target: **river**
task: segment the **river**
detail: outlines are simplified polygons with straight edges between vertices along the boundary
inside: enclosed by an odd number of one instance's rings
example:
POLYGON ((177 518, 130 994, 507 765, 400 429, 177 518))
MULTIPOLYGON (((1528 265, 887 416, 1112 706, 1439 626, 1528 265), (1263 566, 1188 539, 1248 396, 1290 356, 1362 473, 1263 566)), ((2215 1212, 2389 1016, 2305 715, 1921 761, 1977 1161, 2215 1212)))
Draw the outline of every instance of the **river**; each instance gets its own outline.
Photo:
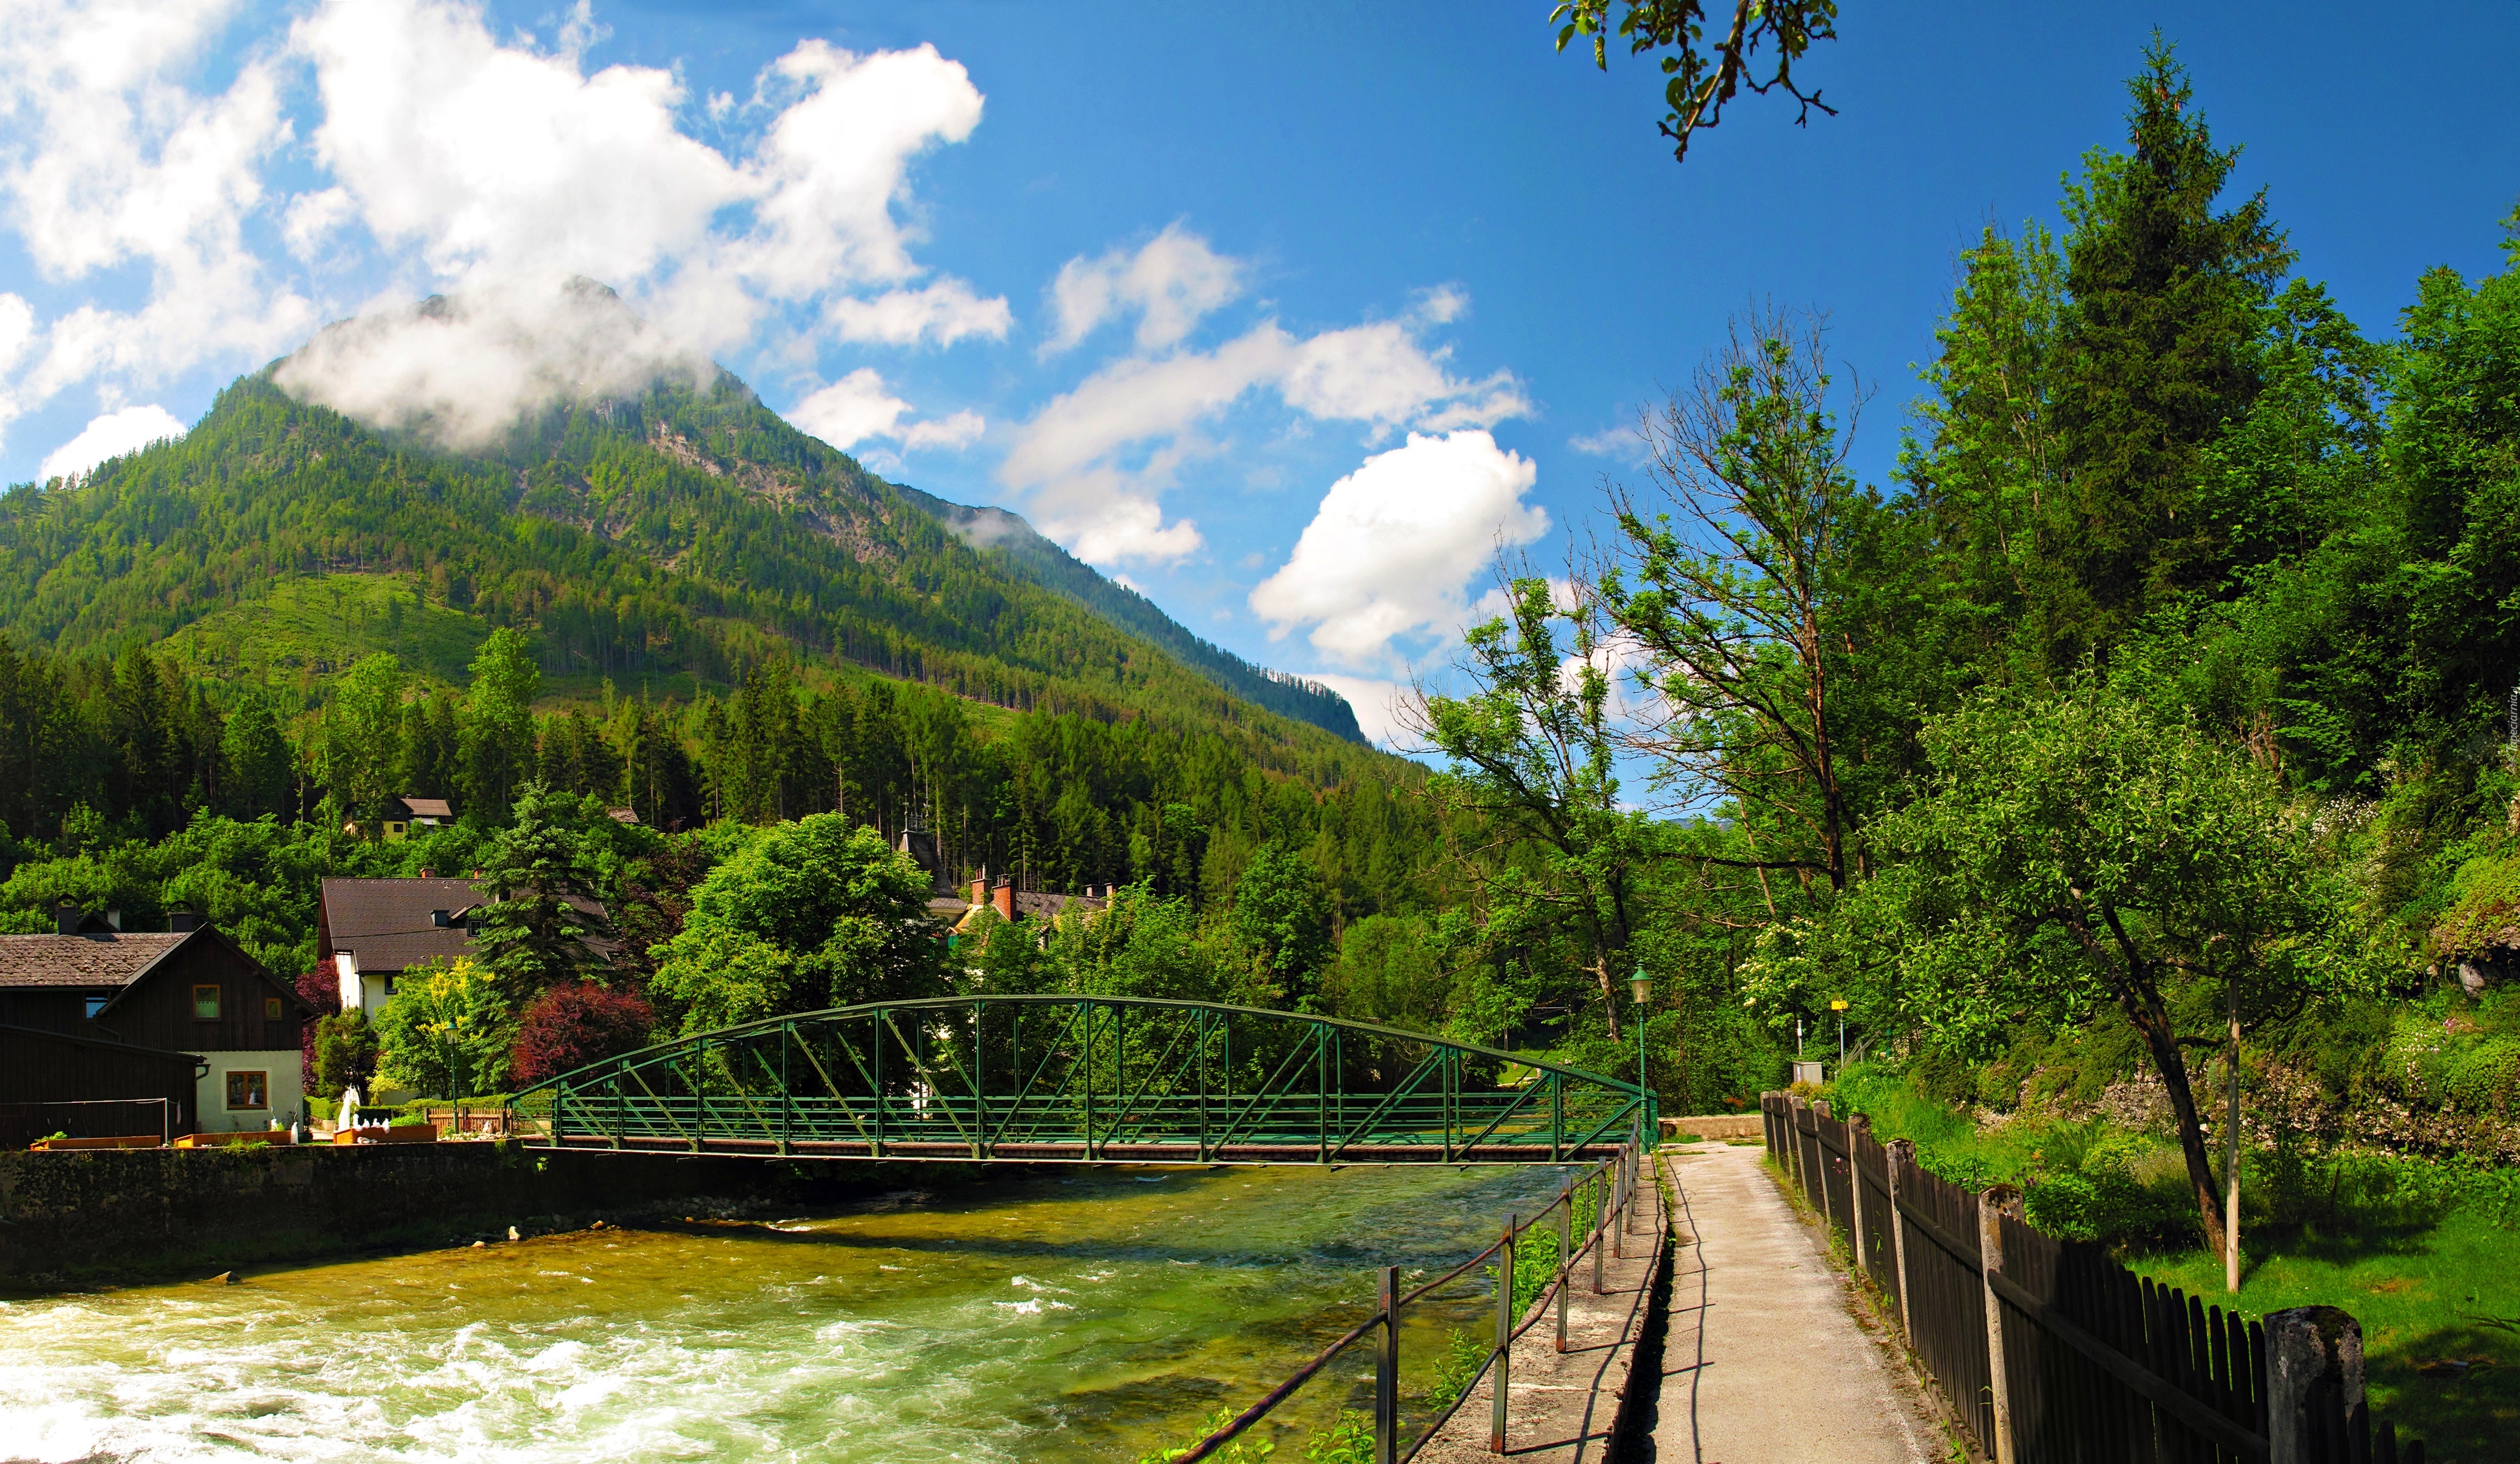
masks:
MULTIPOLYGON (((1222 1401, 1240 1407, 1370 1309, 1375 1265, 1402 1264, 1405 1277, 1448 1269, 1489 1242, 1505 1211, 1536 1212, 1567 1173, 1554 1167, 1097 1169, 931 1194, 915 1191, 772 1223, 582 1231, 487 1246, 257 1272, 238 1286, 152 1286, 0 1301, 0 1459, 152 1461, 251 1455, 296 1460, 1131 1460, 1154 1445, 1185 1441, 1222 1401)), ((1414 1388, 1429 1374, 1449 1325, 1479 1328, 1485 1311, 1466 1286, 1450 1306, 1412 1316, 1403 1344, 1414 1388)))

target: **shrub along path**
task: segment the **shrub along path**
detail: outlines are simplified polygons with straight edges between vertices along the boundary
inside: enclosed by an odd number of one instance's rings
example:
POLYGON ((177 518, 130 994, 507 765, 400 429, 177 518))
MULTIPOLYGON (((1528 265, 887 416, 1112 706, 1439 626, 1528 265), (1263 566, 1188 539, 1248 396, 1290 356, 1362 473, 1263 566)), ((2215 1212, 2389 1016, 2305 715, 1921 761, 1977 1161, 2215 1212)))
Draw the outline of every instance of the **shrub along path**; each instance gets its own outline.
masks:
POLYGON ((1651 1456, 1662 1464, 1919 1464, 1947 1456, 1942 1430, 1910 1372, 1829 1260, 1821 1234, 1798 1218, 1761 1164, 1763 1149, 1707 1142, 1665 1147, 1660 1163, 1679 1195, 1673 1286, 1651 1456))

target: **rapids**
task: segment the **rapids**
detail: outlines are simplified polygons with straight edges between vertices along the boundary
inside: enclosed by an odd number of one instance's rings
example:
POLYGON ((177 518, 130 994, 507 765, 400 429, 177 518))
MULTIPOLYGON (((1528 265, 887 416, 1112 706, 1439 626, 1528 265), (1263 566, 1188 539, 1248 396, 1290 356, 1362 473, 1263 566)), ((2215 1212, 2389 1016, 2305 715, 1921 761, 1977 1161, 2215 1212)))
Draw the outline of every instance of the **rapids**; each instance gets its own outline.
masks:
MULTIPOLYGON (((1401 1264, 1408 1278, 1447 1269, 1491 1240, 1505 1211, 1538 1211, 1568 1171, 1533 1168, 1090 1170, 931 1195, 910 1190, 828 1213, 773 1222, 575 1232, 485 1247, 339 1261, 251 1274, 239 1286, 149 1286, 0 1301, 0 1460, 145 1461, 253 1456, 294 1460, 792 1461, 1112 1460, 1189 1439, 1221 1402, 1242 1406, 1371 1308, 1375 1265, 1401 1264)), ((1413 1380, 1428 1374, 1448 1324, 1485 1325, 1471 1286, 1450 1306, 1412 1316, 1404 1344, 1413 1380)))

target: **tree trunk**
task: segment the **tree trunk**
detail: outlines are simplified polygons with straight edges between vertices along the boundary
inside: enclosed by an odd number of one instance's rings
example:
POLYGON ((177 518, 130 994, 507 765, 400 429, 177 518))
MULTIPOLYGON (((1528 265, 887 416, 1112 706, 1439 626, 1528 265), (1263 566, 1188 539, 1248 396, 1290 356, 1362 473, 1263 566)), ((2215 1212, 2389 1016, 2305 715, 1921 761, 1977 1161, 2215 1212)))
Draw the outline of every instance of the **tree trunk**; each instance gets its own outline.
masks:
POLYGON ((2209 1251, 2220 1258, 2227 1244, 2220 1198, 2197 1109, 2171 1020, 2149 983, 2130 980, 2119 986, 2120 1005, 2145 1041, 2155 1067, 2164 1083, 2175 1117, 2181 1145, 2209 1251))

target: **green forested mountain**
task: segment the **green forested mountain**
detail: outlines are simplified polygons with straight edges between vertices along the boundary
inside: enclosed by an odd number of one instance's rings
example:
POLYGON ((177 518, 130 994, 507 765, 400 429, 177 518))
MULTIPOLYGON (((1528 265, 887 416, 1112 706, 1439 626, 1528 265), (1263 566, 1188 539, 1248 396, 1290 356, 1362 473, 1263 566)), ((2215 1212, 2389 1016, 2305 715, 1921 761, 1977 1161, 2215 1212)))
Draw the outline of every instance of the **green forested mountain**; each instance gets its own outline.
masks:
POLYGON ((521 416, 490 446, 450 452, 413 432, 377 430, 282 389, 279 368, 235 382, 188 435, 110 462, 77 480, 13 488, 0 509, 0 817, 28 856, 158 839, 200 814, 362 824, 395 794, 446 796, 493 828, 527 782, 635 809, 652 824, 759 823, 833 809, 891 838, 914 826, 933 832, 949 877, 984 868, 1056 891, 1131 880, 1192 901, 1223 892, 1263 846, 1307 849, 1334 908, 1361 915, 1413 899, 1424 819, 1406 799, 1420 770, 1360 744, 1343 701, 1224 655, 1041 541, 1014 555, 967 543, 951 505, 898 488, 785 423, 723 372, 521 416))
POLYGON ((1039 533, 1019 516, 999 508, 957 505, 912 488, 895 486, 902 496, 949 526, 1012 576, 1058 591, 1115 625, 1153 641, 1182 662, 1256 706, 1325 728, 1356 742, 1364 739, 1353 710, 1338 693, 1320 683, 1258 666, 1190 632, 1136 590, 1109 580, 1039 533))
POLYGON ((1280 767, 1326 751, 1310 736, 1275 723, 1140 637, 1152 607, 1127 630, 1089 611, 1075 587, 1056 595, 993 567, 903 493, 773 415, 738 381, 722 374, 705 391, 660 382, 639 399, 562 407, 519 425, 491 452, 448 455, 292 399, 263 375, 235 383, 188 437, 113 461, 71 486, 22 486, 0 501, 0 628, 70 653, 173 637, 220 609, 264 600, 290 579, 356 572, 409 575, 421 603, 532 629, 545 671, 629 677, 677 673, 723 683, 775 644, 1010 708, 1055 707, 1107 718, 1154 710, 1239 730, 1257 757, 1280 767))

